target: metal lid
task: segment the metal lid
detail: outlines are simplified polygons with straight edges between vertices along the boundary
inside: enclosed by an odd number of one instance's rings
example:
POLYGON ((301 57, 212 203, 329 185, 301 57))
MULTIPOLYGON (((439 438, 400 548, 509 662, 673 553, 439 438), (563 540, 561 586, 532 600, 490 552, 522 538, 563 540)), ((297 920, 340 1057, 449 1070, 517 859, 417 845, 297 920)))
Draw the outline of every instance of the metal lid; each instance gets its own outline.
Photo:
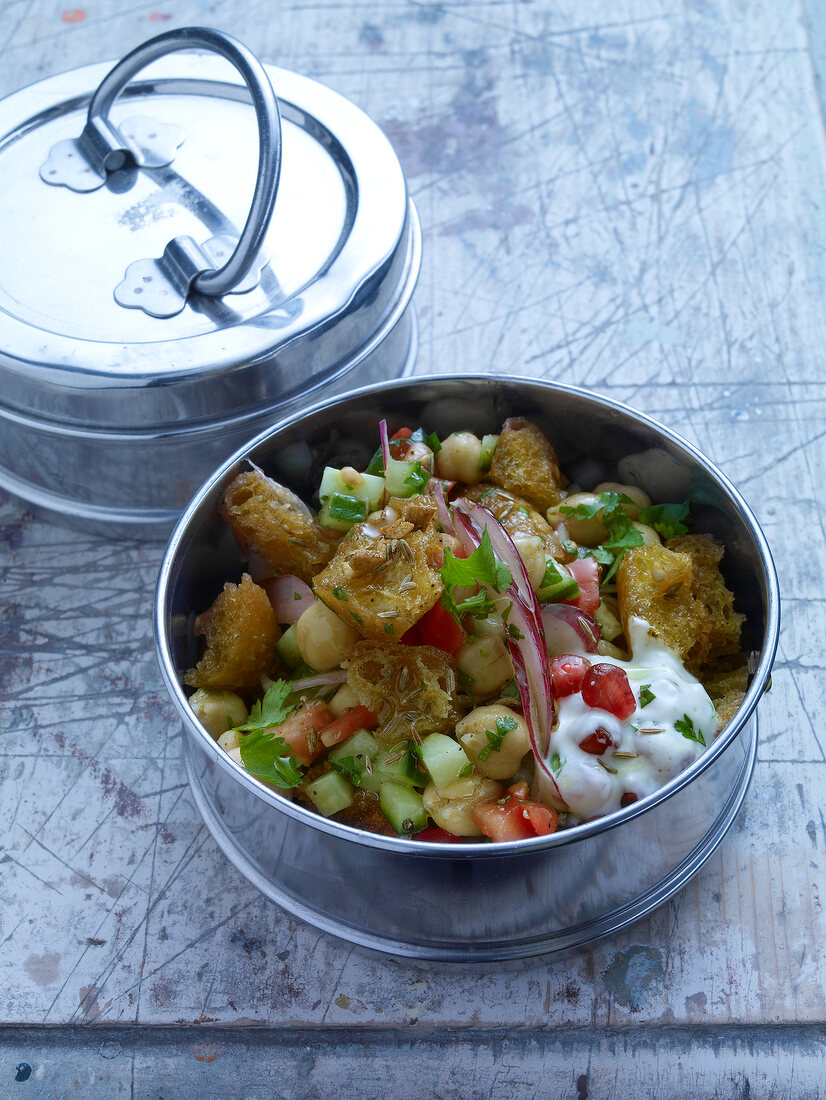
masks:
POLYGON ((395 152, 376 125, 349 101, 310 79, 259 63, 243 46, 217 31, 192 28, 160 35, 119 62, 87 66, 33 85, 0 104, 0 411, 106 429, 204 423, 267 407, 353 361, 411 295, 418 271, 418 223, 395 152))

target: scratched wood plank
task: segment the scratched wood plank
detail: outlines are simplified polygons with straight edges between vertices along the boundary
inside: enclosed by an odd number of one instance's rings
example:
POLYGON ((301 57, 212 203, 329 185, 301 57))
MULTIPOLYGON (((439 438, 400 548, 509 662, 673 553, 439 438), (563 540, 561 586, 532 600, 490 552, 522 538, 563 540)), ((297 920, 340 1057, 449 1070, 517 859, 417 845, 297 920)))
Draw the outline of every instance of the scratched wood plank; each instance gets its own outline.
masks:
MULTIPOLYGON (((744 811, 719 850, 682 894, 647 920, 598 944, 530 963, 475 968, 417 965, 364 953, 316 932, 264 902, 224 859, 201 824, 183 781, 179 732, 151 656, 151 606, 159 549, 86 537, 32 517, 12 498, 0 501, 0 1009, 6 1024, 261 1025, 271 1027, 521 1028, 525 1043, 555 1028, 800 1026, 824 1023, 824 746, 822 692, 826 382, 824 378, 824 137, 806 26, 798 6, 728 0, 715 4, 562 2, 302 3, 244 8, 218 1, 122 6, 105 0, 89 11, 29 0, 2 6, 0 92, 81 63, 119 56, 160 29, 205 22, 237 33, 265 58, 326 81, 377 118, 398 149, 423 221, 426 257, 416 298, 422 330, 420 371, 501 369, 591 386, 657 417, 700 446, 740 487, 758 515, 777 558, 786 609, 772 692, 760 703, 760 759, 744 811)), ((653 1062, 664 1096, 694 1094, 702 1053, 653 1062)), ((475 1067, 481 1092, 502 1080, 494 1065, 464 1049, 454 1064, 475 1067)), ((725 1056, 764 1068, 775 1055, 734 1044, 725 1056)), ((534 1095, 530 1074, 502 1095, 534 1095)), ((444 1079, 443 1095, 461 1095, 458 1079, 444 1079)))

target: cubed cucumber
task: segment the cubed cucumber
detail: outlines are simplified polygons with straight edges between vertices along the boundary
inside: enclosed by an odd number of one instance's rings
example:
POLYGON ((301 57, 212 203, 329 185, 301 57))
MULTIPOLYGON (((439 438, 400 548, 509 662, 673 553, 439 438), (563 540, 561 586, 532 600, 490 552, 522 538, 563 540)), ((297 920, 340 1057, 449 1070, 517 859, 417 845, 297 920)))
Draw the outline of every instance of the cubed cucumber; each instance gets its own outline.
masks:
POLYGON ((380 807, 385 816, 399 835, 418 832, 427 827, 427 814, 424 808, 422 797, 419 793, 410 787, 389 780, 382 783, 379 800, 380 807))
POLYGON ((390 458, 385 474, 386 491, 390 497, 405 498, 421 493, 426 489, 430 479, 430 473, 417 461, 397 460, 390 458))
POLYGON ((372 762, 379 752, 379 745, 375 738, 366 730, 360 729, 344 741, 334 747, 328 754, 328 760, 333 768, 348 775, 355 774, 359 780, 359 784, 363 786, 363 778, 370 775, 367 762, 370 761, 369 769, 372 769, 372 762))
POLYGON ((354 477, 350 476, 343 478, 341 470, 333 467, 325 467, 319 489, 319 498, 322 505, 335 494, 358 497, 368 504, 368 511, 373 511, 380 507, 384 494, 385 486, 383 477, 369 474, 358 474, 354 477))
POLYGON ((281 659, 290 669, 294 669, 300 666, 303 662, 303 658, 298 647, 296 624, 292 623, 276 643, 275 648, 278 655, 281 659))
POLYGON ((499 435, 484 435, 482 439, 481 449, 478 467, 479 471, 486 472, 490 469, 492 458, 499 441, 499 435))
POLYGON ((334 493, 331 497, 324 501, 317 518, 318 523, 322 526, 344 532, 349 531, 354 524, 365 520, 368 512, 368 505, 366 500, 357 496, 334 493))
POLYGON ((304 787, 306 795, 311 799, 319 813, 329 817, 347 807, 352 803, 354 795, 354 788, 348 780, 337 772, 331 771, 324 774, 304 787))
POLYGON ((550 557, 546 559, 546 569, 540 586, 537 592, 538 599, 543 602, 556 602, 574 599, 579 595, 579 587, 577 582, 561 564, 550 557))
POLYGON ((385 751, 379 751, 371 763, 372 767, 371 771, 362 775, 362 786, 367 790, 378 792, 385 782, 389 781, 411 787, 426 786, 427 776, 418 768, 418 760, 411 750, 408 742, 403 742, 385 751))
POLYGON ((474 767, 460 744, 452 738, 440 733, 433 733, 424 739, 421 746, 422 759, 437 789, 440 790, 458 779, 466 777, 472 773, 474 767))

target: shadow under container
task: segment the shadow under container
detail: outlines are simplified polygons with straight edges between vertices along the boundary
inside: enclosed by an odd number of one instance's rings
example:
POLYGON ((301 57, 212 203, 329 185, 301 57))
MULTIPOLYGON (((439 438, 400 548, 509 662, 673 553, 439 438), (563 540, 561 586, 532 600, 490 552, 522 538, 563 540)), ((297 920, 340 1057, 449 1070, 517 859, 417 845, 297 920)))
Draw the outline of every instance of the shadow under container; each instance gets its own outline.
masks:
POLYGON ((722 474, 692 446, 651 419, 623 405, 572 387, 509 376, 415 378, 371 387, 286 420, 235 455, 200 490, 174 532, 161 568, 156 603, 156 642, 161 671, 183 721, 186 765, 194 799, 215 840, 235 866, 270 899, 310 924, 356 944, 404 956, 451 961, 505 960, 565 949, 619 929, 649 913, 675 893, 701 867, 726 835, 746 794, 757 754, 756 703, 767 688, 779 631, 779 598, 775 571, 767 544, 748 506, 722 474), (239 550, 217 510, 225 482, 251 461, 309 501, 324 465, 366 466, 376 444, 379 420, 386 417, 390 434, 404 424, 445 435, 461 427, 480 434, 497 431, 507 416, 523 416, 538 423, 553 442, 566 475, 586 488, 608 479, 639 484, 657 501, 692 499, 692 529, 713 534, 725 544, 724 575, 746 620, 742 645, 749 655, 750 687, 738 713, 709 749, 687 770, 656 793, 612 815, 545 837, 503 844, 442 845, 368 834, 330 821, 281 798, 235 764, 194 719, 180 679, 199 657, 193 619, 213 601, 225 581, 238 579, 245 566, 239 550))

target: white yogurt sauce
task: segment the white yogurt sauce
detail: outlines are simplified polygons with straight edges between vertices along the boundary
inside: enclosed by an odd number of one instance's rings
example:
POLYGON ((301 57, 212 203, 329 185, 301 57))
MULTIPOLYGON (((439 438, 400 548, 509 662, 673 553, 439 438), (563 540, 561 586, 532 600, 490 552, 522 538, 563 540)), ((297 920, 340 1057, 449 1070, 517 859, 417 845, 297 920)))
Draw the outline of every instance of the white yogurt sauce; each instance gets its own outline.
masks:
POLYGON ((582 653, 591 664, 614 664, 625 670, 636 701, 635 712, 623 721, 604 710, 586 705, 579 693, 558 699, 559 721, 551 735, 547 762, 573 818, 580 821, 617 811, 625 794, 634 794, 640 799, 652 793, 688 767, 704 750, 703 744, 684 735, 690 724, 709 746, 718 730, 718 720, 713 703, 699 681, 687 672, 675 654, 651 634, 648 622, 635 616, 629 623, 630 661, 582 653), (600 727, 609 733, 613 742, 600 757, 585 752, 579 747, 581 742, 600 727), (643 705, 639 695, 645 684, 654 698, 643 705))

